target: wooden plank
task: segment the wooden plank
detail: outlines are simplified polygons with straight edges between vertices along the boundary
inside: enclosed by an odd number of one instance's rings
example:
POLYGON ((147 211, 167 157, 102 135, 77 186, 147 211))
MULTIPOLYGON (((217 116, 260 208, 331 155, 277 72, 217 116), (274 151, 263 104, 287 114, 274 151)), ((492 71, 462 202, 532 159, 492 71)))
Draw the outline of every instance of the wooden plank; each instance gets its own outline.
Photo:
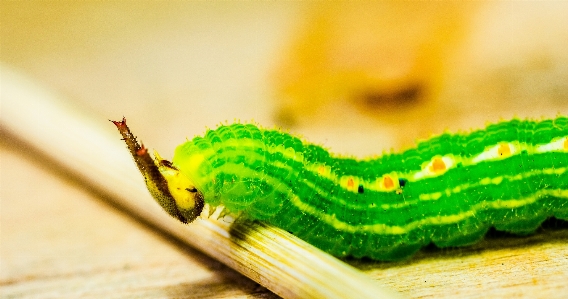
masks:
POLYGON ((103 204, 96 194, 90 193, 72 180, 56 176, 49 166, 39 164, 23 152, 26 148, 19 147, 2 136, 0 150, 2 168, 0 198, 0 226, 2 230, 0 237, 0 298, 162 298, 166 297, 185 298, 278 298, 273 293, 218 262, 194 250, 150 229, 109 205, 103 204))
POLYGON ((565 222, 550 221, 534 235, 527 237, 521 237, 495 233, 491 234, 484 240, 474 246, 454 249, 444 249, 430 248, 420 251, 412 260, 395 263, 380 263, 365 261, 351 261, 351 264, 396 290, 413 298, 566 298, 568 290, 568 226, 565 222))

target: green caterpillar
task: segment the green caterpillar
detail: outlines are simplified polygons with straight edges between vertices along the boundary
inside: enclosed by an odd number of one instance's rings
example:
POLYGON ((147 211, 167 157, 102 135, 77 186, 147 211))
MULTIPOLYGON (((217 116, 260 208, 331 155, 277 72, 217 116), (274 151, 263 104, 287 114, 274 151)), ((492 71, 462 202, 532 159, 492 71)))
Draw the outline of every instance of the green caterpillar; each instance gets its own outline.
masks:
POLYGON ((568 117, 544 121, 514 120, 498 123, 468 134, 443 134, 419 143, 413 149, 362 160, 335 156, 324 149, 278 130, 265 130, 251 124, 236 124, 221 126, 178 146, 171 163, 156 156, 155 162, 131 134, 124 120, 116 123, 145 178, 150 191, 167 213, 185 223, 190 222, 200 215, 205 203, 213 207, 224 206, 227 211, 275 225, 336 256, 368 257, 379 260, 397 260, 409 257, 422 247, 431 243, 441 247, 470 245, 483 238, 490 227, 521 235, 532 233, 549 217, 568 220, 568 117))

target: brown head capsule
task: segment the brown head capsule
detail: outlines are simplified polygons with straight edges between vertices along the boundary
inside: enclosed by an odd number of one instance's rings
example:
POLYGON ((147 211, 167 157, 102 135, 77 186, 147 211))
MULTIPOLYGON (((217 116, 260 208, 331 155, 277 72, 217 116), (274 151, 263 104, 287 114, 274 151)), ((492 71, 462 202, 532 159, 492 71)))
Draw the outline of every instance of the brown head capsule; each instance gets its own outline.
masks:
POLYGON ((129 150, 145 180, 148 190, 155 199, 162 207, 166 211, 172 216, 184 223, 189 223, 196 219, 202 212, 204 205, 203 196, 188 179, 179 172, 169 161, 161 159, 159 155, 155 152, 155 160, 151 158, 146 148, 138 142, 127 126, 125 118, 120 121, 112 121, 116 126, 121 134, 129 150))

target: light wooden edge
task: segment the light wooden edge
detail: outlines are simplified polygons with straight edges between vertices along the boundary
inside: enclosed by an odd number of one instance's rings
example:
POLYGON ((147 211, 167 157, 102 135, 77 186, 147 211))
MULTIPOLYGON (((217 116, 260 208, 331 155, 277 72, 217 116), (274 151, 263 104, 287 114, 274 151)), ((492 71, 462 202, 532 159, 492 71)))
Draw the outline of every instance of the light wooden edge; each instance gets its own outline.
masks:
POLYGON ((224 222, 201 219, 189 225, 184 225, 167 216, 151 198, 146 189, 140 175, 113 125, 105 119, 94 120, 88 116, 70 108, 63 100, 11 70, 6 65, 0 65, 2 79, 0 88, 2 108, 0 122, 1 133, 20 140, 48 157, 59 167, 79 178, 87 188, 94 188, 110 195, 108 199, 116 206, 122 207, 126 212, 200 250, 250 278, 284 298, 400 298, 398 294, 383 287, 361 272, 280 229, 260 223, 240 222, 230 225, 224 222))

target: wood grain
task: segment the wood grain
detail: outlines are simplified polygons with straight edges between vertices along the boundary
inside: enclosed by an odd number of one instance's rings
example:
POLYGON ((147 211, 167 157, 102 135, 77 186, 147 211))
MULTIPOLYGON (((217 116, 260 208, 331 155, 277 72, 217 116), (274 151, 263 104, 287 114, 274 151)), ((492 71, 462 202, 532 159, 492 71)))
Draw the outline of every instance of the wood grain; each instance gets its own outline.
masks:
POLYGON ((0 151, 2 170, 0 197, 1 214, 0 271, 0 298, 213 298, 278 298, 272 292, 207 256, 151 229, 109 205, 103 203, 99 194, 90 193, 71 179, 55 174, 51 165, 42 164, 29 157, 27 149, 6 141, 13 141, 2 136, 0 151))

